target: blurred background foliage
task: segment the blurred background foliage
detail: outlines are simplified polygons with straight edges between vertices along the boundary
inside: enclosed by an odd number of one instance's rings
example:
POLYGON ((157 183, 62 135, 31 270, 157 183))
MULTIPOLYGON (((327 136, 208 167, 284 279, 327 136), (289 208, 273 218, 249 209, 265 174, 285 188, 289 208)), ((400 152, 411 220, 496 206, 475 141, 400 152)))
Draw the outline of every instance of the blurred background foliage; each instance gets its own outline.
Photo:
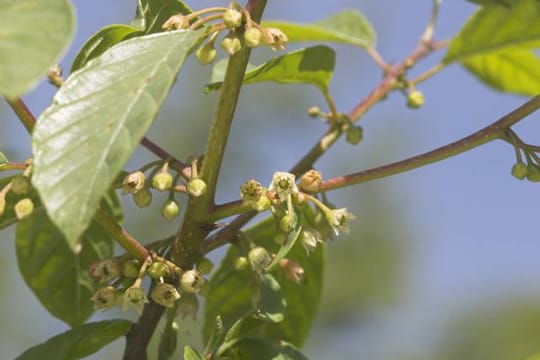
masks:
MULTIPOLYGON (((328 243, 328 264, 320 315, 305 349, 310 359, 524 360, 540 351, 540 290, 538 268, 540 261, 535 200, 539 188, 514 182, 508 174, 512 161, 511 149, 498 144, 432 167, 330 194, 330 200, 340 207, 346 206, 357 216, 350 233, 328 243)), ((356 148, 340 141, 316 167, 329 177, 401 159, 433 148, 474 131, 520 104, 524 99, 492 93, 455 66, 423 86, 427 99, 425 108, 415 112, 405 109, 405 99, 396 93, 368 114, 363 122, 366 139, 356 148)), ((306 116, 304 110, 313 105, 323 106, 323 99, 310 87, 267 84, 246 86, 242 94, 218 190, 219 202, 238 199, 238 185, 251 177, 268 183, 274 170, 287 170, 324 130, 326 126, 306 116)), ((430 11, 431 1, 332 1, 269 1, 267 18, 312 21, 349 6, 363 11, 377 29, 380 50, 391 62, 399 59, 414 47, 430 11)), ((193 58, 184 70, 148 136, 181 158, 202 153, 218 94, 201 94, 211 69, 197 65, 193 58)), ((16 269, 13 228, 1 231, 0 280, 3 296, 0 305, 0 359, 11 359, 28 347, 64 330, 66 326, 47 314, 24 284, 16 269)), ((379 81, 381 73, 360 50, 335 45, 339 57, 331 88, 339 108, 347 111, 379 81)), ((75 0, 79 22, 78 36, 62 64, 66 70, 85 39, 102 26, 112 23, 130 23, 136 1, 75 0)), ((128 198, 124 198, 125 227, 144 243, 172 234, 179 224, 165 222, 159 214, 161 199, 155 195, 152 208, 139 211, 128 198)), ((0 149, 11 159, 22 160, 30 156, 27 134, 4 103, 0 101, 0 149)), ((463 0, 443 4, 438 35, 443 39, 456 33, 475 7, 463 0)), ((24 98, 36 115, 49 104, 54 90, 44 83, 24 98)), ((181 342, 201 347, 199 323, 184 319, 181 323, 181 342)), ((117 359, 121 354, 123 341, 119 341, 92 357, 96 359, 117 359)), ((126 169, 133 169, 154 158, 140 148, 126 169)), ((270 51, 256 51, 252 62, 258 64, 273 55, 270 51)), ((97 319, 120 316, 134 319, 132 315, 114 311, 93 316, 97 319)), ((226 1, 206 1, 189 4, 195 7, 212 6, 226 1)), ((523 132, 538 133, 538 125, 522 125, 523 132)), ((222 251, 212 255, 218 263, 222 251)))

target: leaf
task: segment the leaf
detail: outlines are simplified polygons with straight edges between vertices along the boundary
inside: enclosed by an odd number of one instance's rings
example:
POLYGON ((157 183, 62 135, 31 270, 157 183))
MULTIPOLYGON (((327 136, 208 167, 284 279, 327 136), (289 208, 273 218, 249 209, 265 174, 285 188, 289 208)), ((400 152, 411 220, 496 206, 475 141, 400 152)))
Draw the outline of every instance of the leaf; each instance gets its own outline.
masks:
POLYGON ((193 11, 183 1, 177 0, 139 0, 135 19, 131 25, 134 26, 148 34, 160 32, 163 32, 162 26, 172 15, 181 14, 188 14, 193 11))
POLYGON ((478 5, 487 6, 511 6, 519 0, 467 0, 467 1, 478 4, 478 5))
POLYGON ((236 360, 244 360, 261 359, 265 360, 269 359, 276 360, 308 360, 308 358, 304 355, 293 345, 284 341, 267 338, 244 338, 238 342, 225 353, 236 360))
POLYGON ((495 52, 485 56, 476 56, 463 62, 463 66, 474 74, 485 83, 493 88, 518 94, 528 96, 533 96, 540 93, 540 59, 535 55, 531 49, 521 48, 512 48, 503 51, 495 52))
POLYGON ((184 360, 205 360, 205 359, 202 355, 201 356, 197 350, 190 346, 185 346, 184 349, 184 360))
MULTIPOLYGON (((81 251, 75 254, 65 241, 61 233, 48 218, 44 210, 35 212, 28 218, 19 223, 16 230, 16 251, 19 267, 24 280, 42 304, 52 315, 74 327, 83 323, 93 312, 93 305, 90 300, 96 289, 96 284, 90 278, 88 274, 88 268, 91 263, 111 257, 113 253, 113 245, 109 236, 97 223, 93 223, 81 237, 81 251)), ((114 203, 114 200, 102 201, 102 206, 110 213, 119 212, 108 207, 107 203, 114 203)))
POLYGON ((450 43, 448 51, 443 61, 444 63, 459 62, 467 60, 479 55, 483 55, 509 48, 522 47, 529 48, 539 44, 540 38, 540 3, 536 0, 518 0, 513 8, 507 8, 498 6, 482 8, 473 15, 456 38, 450 43))
POLYGON ((91 61, 82 69, 71 76, 56 94, 52 104, 40 117, 33 134, 33 182, 39 193, 51 219, 63 233, 72 249, 76 246, 79 236, 90 223, 100 199, 135 149, 156 116, 185 58, 204 35, 205 31, 175 31, 139 37, 122 42, 91 61))
POLYGON ((132 322, 125 320, 108 320, 104 321, 85 324, 79 327, 72 329, 53 337, 44 343, 33 347, 29 349, 15 359, 17 360, 33 360, 42 359, 69 360, 82 358, 92 354, 122 336, 125 336, 131 328, 132 322))
POLYGON ((276 323, 283 321, 286 308, 286 304, 280 284, 277 281, 271 274, 260 274, 254 284, 254 288, 251 290, 257 293, 257 302, 253 304, 256 310, 256 317, 264 319, 276 323))
MULTIPOLYGON (((325 92, 332 77, 335 64, 335 52, 330 48, 326 46, 317 46, 294 51, 282 56, 272 59, 265 63, 246 72, 244 79, 243 84, 250 84, 265 81, 272 81, 280 83, 312 84, 325 92)), ((222 78, 217 81, 205 86, 205 93, 219 89, 222 84, 222 78)))
POLYGON ((287 234, 287 236, 283 246, 282 245, 277 253, 274 257, 272 261, 265 270, 269 271, 273 269, 279 262, 281 260, 288 254, 296 242, 300 235, 302 230, 302 225, 298 225, 294 230, 287 234))
POLYGON ((358 46, 364 48, 370 47, 374 45, 376 38, 375 33, 371 25, 364 15, 355 9, 348 9, 311 24, 302 24, 280 21, 265 21, 262 26, 278 28, 286 34, 290 42, 303 42, 314 41, 316 42, 323 41, 343 43, 358 46))
POLYGON ((19 96, 31 89, 41 77, 45 75, 49 68, 57 62, 66 49, 72 38, 75 26, 75 15, 69 0, 13 0, 0 2, 0 94, 13 97, 19 96))
POLYGON ((133 27, 126 25, 110 25, 102 28, 88 39, 79 52, 74 60, 71 69, 71 73, 81 68, 90 60, 100 55, 110 48, 117 44, 134 36, 143 34, 142 32, 133 27))
MULTIPOLYGON (((293 247, 288 255, 289 258, 298 262, 303 266, 305 272, 304 281, 299 284, 294 283, 286 279, 280 271, 273 274, 280 285, 287 305, 283 321, 273 324, 268 322, 265 328, 266 333, 277 339, 282 339, 288 341, 297 346, 301 346, 307 335, 317 311, 322 290, 323 270, 325 251, 324 246, 319 246, 315 252, 308 256, 302 247, 298 244, 293 247)), ((216 316, 220 315, 226 328, 230 328, 237 320, 253 311, 250 297, 249 283, 253 273, 248 270, 236 270, 233 265, 236 258, 241 255, 237 247, 231 246, 218 269, 214 274, 210 283, 210 288, 205 309, 205 315, 203 333, 206 340, 214 329, 216 316)), ((275 223, 272 218, 268 218, 246 231, 246 235, 254 240, 257 244, 265 247, 273 251, 277 251, 277 246, 273 240, 275 232, 275 223)), ((306 213, 305 217, 311 226, 313 216, 306 213)))
POLYGON ((1 152, 0 153, 0 164, 4 164, 8 162, 9 162, 8 158, 1 152))
MULTIPOLYGON (((210 79, 210 83, 218 82, 222 82, 225 77, 225 73, 228 65, 228 62, 229 58, 227 57, 216 62, 212 68, 212 71, 210 79)), ((252 64, 248 63, 246 69, 246 73, 256 68, 257 67, 252 64)))

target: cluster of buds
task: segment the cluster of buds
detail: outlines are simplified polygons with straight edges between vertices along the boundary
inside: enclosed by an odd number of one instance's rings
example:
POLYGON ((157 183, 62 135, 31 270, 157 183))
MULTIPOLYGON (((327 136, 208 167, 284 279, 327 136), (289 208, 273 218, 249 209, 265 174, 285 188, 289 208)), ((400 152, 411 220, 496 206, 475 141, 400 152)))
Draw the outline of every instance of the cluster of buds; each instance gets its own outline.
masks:
POLYGON ((516 154, 517 161, 513 166, 511 170, 511 175, 520 180, 526 179, 531 182, 540 182, 540 153, 537 146, 530 145, 523 142, 515 132, 508 128, 506 134, 514 147, 516 154), (524 163, 523 157, 525 157, 525 161, 524 163))
POLYGON ((13 177, 0 191, 0 217, 2 217, 6 211, 8 203, 8 195, 13 196, 15 201, 13 208, 15 215, 18 220, 22 220, 30 216, 34 210, 34 201, 29 197, 32 187, 30 179, 31 171, 32 168, 30 159, 26 163, 26 167, 23 172, 13 177))

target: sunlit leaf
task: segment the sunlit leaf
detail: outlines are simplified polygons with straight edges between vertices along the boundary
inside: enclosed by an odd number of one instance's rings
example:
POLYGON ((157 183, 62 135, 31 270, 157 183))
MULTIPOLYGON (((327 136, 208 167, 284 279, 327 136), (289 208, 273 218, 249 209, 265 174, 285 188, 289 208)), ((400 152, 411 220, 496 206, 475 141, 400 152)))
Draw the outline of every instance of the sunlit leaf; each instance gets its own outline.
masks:
POLYGON ((58 61, 70 42, 75 28, 75 17, 70 1, 66 0, 15 0, 7 1, 0 1, 0 93, 7 96, 19 96, 31 89, 41 77, 45 75, 50 67, 58 61))
POLYGON ((137 35, 144 34, 132 26, 124 25, 110 25, 102 28, 88 39, 81 49, 73 62, 71 69, 71 72, 83 67, 88 61, 100 55, 110 48, 120 42, 137 35))
POLYGON ((85 324, 81 326, 67 331, 54 337, 39 345, 32 347, 16 358, 16 360, 30 360, 43 359, 66 360, 80 359, 94 353, 120 337, 125 336, 131 328, 132 322, 125 320, 107 320, 99 322, 85 324))
POLYGON ((308 358, 304 355, 293 345, 284 341, 268 338, 244 338, 238 342, 224 354, 236 360, 268 359, 277 360, 308 360, 308 358))
POLYGON ((135 19, 131 25, 143 31, 147 34, 165 31, 161 27, 172 15, 181 14, 188 14, 193 11, 183 1, 177 0, 139 0, 135 19))
POLYGON ((290 42, 319 42, 323 41, 344 43, 365 48, 373 45, 376 38, 375 33, 371 25, 364 15, 357 10, 353 9, 348 9, 311 24, 301 24, 282 21, 266 21, 262 23, 266 27, 273 27, 278 28, 286 34, 290 42))
POLYGON ((54 97, 53 104, 43 112, 34 130, 33 139, 33 180, 51 219, 65 235, 70 247, 75 247, 79 236, 89 224, 99 201, 135 149, 156 116, 185 58, 205 33, 201 31, 179 31, 150 35, 124 41, 91 61, 82 69, 70 76, 54 97))
MULTIPOLYGON (((319 87, 322 91, 326 91, 333 74, 335 63, 335 52, 330 48, 326 46, 317 46, 308 48, 297 50, 271 60, 246 72, 243 84, 249 84, 266 81, 273 81, 278 83, 291 84, 309 84, 319 87)), ((215 72, 212 80, 220 80, 206 85, 205 92, 217 90, 221 87, 223 79, 218 77, 219 72, 215 72)))
MULTIPOLYGON (((105 231, 96 223, 92 223, 82 236, 80 243, 81 247, 80 252, 76 254, 69 248, 62 234, 47 217, 45 211, 39 209, 31 216, 18 224, 16 234, 16 250, 19 267, 24 280, 45 308, 54 316, 74 327, 83 323, 93 312, 93 305, 90 300, 96 289, 96 283, 88 277, 88 267, 93 262, 111 257, 113 249, 112 241, 105 231)), ((118 200, 109 199, 102 202, 103 208, 110 213, 118 214, 118 210, 108 206, 118 200)))
POLYGON ((197 350, 190 346, 185 346, 184 349, 184 360, 205 360, 205 359, 202 355, 201 356, 197 350))

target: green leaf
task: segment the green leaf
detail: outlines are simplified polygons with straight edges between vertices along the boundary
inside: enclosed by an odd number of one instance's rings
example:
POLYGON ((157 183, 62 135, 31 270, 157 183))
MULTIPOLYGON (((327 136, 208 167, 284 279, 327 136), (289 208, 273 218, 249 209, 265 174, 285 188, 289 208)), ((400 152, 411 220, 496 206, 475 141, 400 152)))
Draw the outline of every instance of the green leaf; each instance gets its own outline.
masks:
POLYGON ((485 83, 493 88, 518 94, 528 96, 533 96, 540 93, 540 59, 535 55, 531 49, 521 48, 513 48, 497 52, 482 56, 477 56, 467 60, 463 61, 463 66, 474 74, 485 83))
POLYGON ((303 227, 299 224, 294 230, 287 234, 287 236, 283 246, 282 245, 277 253, 274 257, 272 261, 265 270, 269 271, 273 269, 279 262, 281 260, 288 254, 296 242, 300 235, 303 227))
POLYGON ((177 31, 144 36, 122 42, 91 61, 82 69, 71 76, 56 94, 52 104, 40 117, 33 134, 33 182, 39 193, 51 219, 65 235, 70 246, 75 247, 80 235, 89 224, 96 210, 97 204, 135 149, 156 116, 183 62, 192 49, 206 33, 202 31, 177 31))
MULTIPOLYGON (((228 65, 228 62, 229 58, 227 57, 216 62, 212 68, 212 71, 210 79, 210 83, 221 82, 222 82, 225 77, 225 73, 228 65)), ((252 64, 248 63, 246 69, 246 73, 256 68, 256 66, 252 64)))
POLYGON ((443 61, 444 63, 459 62, 467 60, 479 55, 485 55, 505 49, 519 47, 531 48, 538 45, 540 40, 540 3, 536 0, 518 0, 513 8, 507 8, 498 6, 482 8, 473 15, 456 38, 450 43, 448 51, 443 61))
POLYGON ((183 1, 177 0, 139 0, 135 19, 131 25, 143 31, 147 34, 163 32, 162 26, 172 15, 181 14, 188 14, 193 11, 183 1))
MULTIPOLYGON (((80 241, 81 249, 76 255, 67 244, 61 233, 48 218, 44 210, 37 210, 29 217, 18 224, 16 232, 16 250, 19 267, 24 280, 45 308, 54 316, 74 327, 83 323, 93 312, 93 305, 90 300, 96 289, 96 285, 88 274, 88 268, 91 263, 111 257, 113 253, 113 244, 106 232, 96 223, 92 223, 82 236, 80 241)), ((102 202, 102 207, 110 213, 118 213, 117 209, 107 206, 115 201, 110 199, 102 202)))
POLYGON ((120 337, 126 335, 132 327, 132 322, 125 320, 108 320, 104 321, 85 324, 79 327, 69 330, 50 339, 44 343, 31 348, 16 358, 16 360, 30 360, 45 359, 66 360, 79 359, 85 357, 94 353, 120 337))
POLYGON ((286 308, 286 304, 281 287, 277 280, 270 274, 259 274, 253 284, 252 291, 256 293, 255 297, 257 298, 255 304, 253 304, 256 310, 256 317, 264 319, 276 323, 283 321, 286 308))
POLYGON ((375 33, 371 25, 364 15, 355 9, 348 9, 311 24, 302 24, 280 21, 264 21, 262 26, 278 28, 286 34, 290 42, 309 42, 313 41, 318 42, 323 41, 343 43, 358 46, 364 48, 370 47, 374 45, 376 38, 375 33))
POLYGON ((4 164, 8 162, 9 162, 8 158, 1 152, 0 153, 0 164, 4 164))
MULTIPOLYGON (((322 91, 325 92, 332 77, 335 64, 335 52, 330 48, 326 46, 316 46, 294 51, 282 56, 272 59, 265 63, 246 72, 244 79, 243 84, 250 84, 265 81, 273 81, 278 83, 291 84, 311 84, 317 87, 322 91)), ((219 79, 219 81, 206 85, 205 89, 205 93, 221 88, 223 79, 219 79)), ((213 77, 218 77, 217 72, 213 77)))
POLYGON ((100 55, 110 48, 119 43, 132 37, 143 34, 142 32, 133 27, 126 25, 110 25, 102 28, 88 39, 81 49, 73 62, 71 69, 71 73, 81 68, 90 60, 100 55))
POLYGON ((184 360, 205 360, 205 358, 201 355, 200 355, 198 351, 189 345, 184 347, 184 360))
POLYGON ((284 341, 267 338, 244 338, 231 347, 225 354, 236 360, 244 360, 261 359, 265 360, 269 359, 276 360, 308 360, 308 358, 303 354, 293 345, 284 341))
POLYGON ((41 77, 45 75, 50 67, 56 63, 64 52, 72 38, 75 26, 75 15, 69 0, 13 0, 9 1, 0 1, 0 55, 0 94, 13 97, 19 96, 31 89, 41 77))
MULTIPOLYGON (((322 290, 322 286, 325 250, 323 246, 319 246, 315 252, 308 256, 303 248, 298 244, 292 248, 287 257, 300 263, 304 269, 305 280, 298 285, 285 278, 281 271, 275 272, 274 276, 280 285, 285 300, 287 304, 283 321, 276 323, 266 323, 265 332, 274 338, 288 341, 300 347, 307 336, 313 320, 316 315, 322 290)), ((205 309, 205 314, 203 334, 206 340, 214 329, 216 316, 220 315, 226 328, 230 328, 236 321, 253 311, 250 291, 247 285, 254 274, 249 270, 236 270, 233 265, 236 258, 242 255, 237 247, 231 246, 218 269, 214 274, 210 283, 210 288, 205 309)), ((275 232, 275 223, 273 218, 269 218, 246 231, 246 235, 254 240, 257 244, 265 247, 272 251, 278 251, 277 246, 273 240, 275 232)), ((311 226, 313 216, 307 214, 305 217, 311 226)))

